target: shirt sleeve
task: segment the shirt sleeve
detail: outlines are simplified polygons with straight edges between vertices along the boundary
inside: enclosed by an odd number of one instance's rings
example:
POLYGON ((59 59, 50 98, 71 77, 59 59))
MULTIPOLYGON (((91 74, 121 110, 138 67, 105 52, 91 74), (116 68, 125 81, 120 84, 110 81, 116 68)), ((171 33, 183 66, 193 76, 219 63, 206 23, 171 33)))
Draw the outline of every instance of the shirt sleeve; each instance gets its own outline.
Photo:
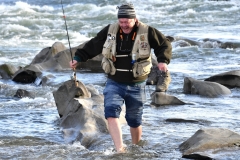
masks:
POLYGON ((105 27, 99 32, 98 32, 96 36, 90 40, 81 48, 77 49, 76 53, 75 51, 75 55, 74 59, 77 60, 82 61, 80 62, 85 62, 89 59, 91 59, 96 56, 102 53, 103 46, 106 40, 108 31, 109 25, 105 27))
POLYGON ((156 55, 158 63, 159 62, 160 62, 164 63, 169 64, 172 57, 172 47, 171 43, 161 32, 154 28, 150 26, 149 27, 148 34, 149 44, 150 42, 150 46, 154 51, 155 56, 156 55))

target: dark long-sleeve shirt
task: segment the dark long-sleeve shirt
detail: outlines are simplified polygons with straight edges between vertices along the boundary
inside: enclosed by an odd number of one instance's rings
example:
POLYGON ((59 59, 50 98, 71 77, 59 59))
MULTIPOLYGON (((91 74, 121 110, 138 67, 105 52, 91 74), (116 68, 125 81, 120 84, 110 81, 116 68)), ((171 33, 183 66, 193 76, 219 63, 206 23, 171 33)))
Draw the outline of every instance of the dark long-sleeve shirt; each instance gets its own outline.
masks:
MULTIPOLYGON (((172 47, 170 42, 161 32, 154 28, 150 26, 149 25, 148 34, 148 39, 150 47, 154 50, 154 54, 156 55, 158 63, 159 62, 169 64, 172 54, 172 47)), ((75 54, 81 61, 82 62, 84 62, 102 53, 103 46, 107 38, 108 31, 109 25, 108 25, 99 32, 98 31, 97 35, 88 42, 87 42, 83 48, 77 50, 75 54)), ((129 54, 131 53, 131 49, 134 43, 131 39, 135 30, 136 32, 138 28, 135 26, 131 33, 127 34, 123 34, 123 41, 121 41, 120 36, 118 31, 116 39, 117 41, 117 53, 118 55, 125 54, 129 54)), ((108 77, 114 80, 119 82, 132 83, 143 81, 148 77, 146 76, 141 77, 137 78, 134 78, 132 72, 116 71, 116 75, 108 75, 108 77)), ((131 56, 127 57, 123 57, 119 58, 118 57, 114 65, 116 68, 125 69, 131 69, 132 65, 131 60, 132 62, 131 56)))

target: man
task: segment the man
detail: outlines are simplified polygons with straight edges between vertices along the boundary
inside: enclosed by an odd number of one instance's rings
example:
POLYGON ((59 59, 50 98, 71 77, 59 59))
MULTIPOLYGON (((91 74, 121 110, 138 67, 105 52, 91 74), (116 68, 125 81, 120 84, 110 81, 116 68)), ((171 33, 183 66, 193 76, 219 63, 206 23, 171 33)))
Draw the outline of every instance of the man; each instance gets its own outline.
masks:
MULTIPOLYGON (((171 44, 167 38, 156 29, 140 22, 136 17, 135 11, 132 4, 122 4, 118 9, 118 23, 108 25, 104 28, 81 49, 77 50, 73 61, 70 61, 70 67, 75 68, 78 62, 84 62, 94 57, 99 54, 103 53, 102 68, 108 75, 106 86, 103 92, 104 96, 104 107, 105 117, 108 122, 109 132, 113 140, 117 152, 124 152, 124 146, 122 138, 122 133, 118 118, 120 114, 122 105, 125 103, 126 109, 126 113, 125 117, 129 126, 133 144, 138 144, 141 138, 142 132, 142 120, 143 108, 145 97, 145 81, 147 78, 152 66, 151 57, 151 49, 153 49, 158 61, 158 67, 161 72, 169 76, 167 66, 170 62, 172 51, 171 44)), ((161 91, 166 91, 167 87, 170 82, 170 76, 163 77, 165 84, 158 84, 156 90, 161 91)))

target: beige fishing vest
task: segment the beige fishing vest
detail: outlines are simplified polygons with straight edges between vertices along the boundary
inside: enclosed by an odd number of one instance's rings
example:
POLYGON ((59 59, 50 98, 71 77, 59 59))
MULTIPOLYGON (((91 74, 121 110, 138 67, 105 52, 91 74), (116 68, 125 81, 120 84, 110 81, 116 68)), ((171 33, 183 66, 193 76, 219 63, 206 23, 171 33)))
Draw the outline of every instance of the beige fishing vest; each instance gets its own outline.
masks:
MULTIPOLYGON (((140 22, 139 21, 139 26, 131 54, 132 58, 132 60, 136 60, 133 66, 132 70, 130 70, 135 78, 139 77, 144 76, 150 73, 150 70, 152 66, 151 57, 151 50, 148 39, 148 26, 140 22)), ((116 69, 113 63, 115 57, 125 57, 129 55, 117 55, 116 48, 117 44, 116 43, 116 37, 117 33, 119 30, 119 25, 120 24, 116 23, 110 25, 108 31, 108 35, 103 47, 102 53, 104 57, 102 61, 102 67, 105 72, 105 73, 109 74, 114 75, 116 71, 130 71, 128 70, 120 69, 116 69)))

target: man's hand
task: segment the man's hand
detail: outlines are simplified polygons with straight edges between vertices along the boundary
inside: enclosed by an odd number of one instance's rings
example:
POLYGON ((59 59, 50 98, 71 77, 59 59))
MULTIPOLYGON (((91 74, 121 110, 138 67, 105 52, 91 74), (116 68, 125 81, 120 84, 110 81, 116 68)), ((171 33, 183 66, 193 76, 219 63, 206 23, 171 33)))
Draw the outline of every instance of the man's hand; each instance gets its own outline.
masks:
POLYGON ((159 70, 166 72, 168 71, 167 66, 167 64, 165 63, 158 63, 158 66, 159 70))
POLYGON ((77 67, 78 62, 75 60, 73 60, 69 62, 70 67, 74 69, 75 68, 77 67))

